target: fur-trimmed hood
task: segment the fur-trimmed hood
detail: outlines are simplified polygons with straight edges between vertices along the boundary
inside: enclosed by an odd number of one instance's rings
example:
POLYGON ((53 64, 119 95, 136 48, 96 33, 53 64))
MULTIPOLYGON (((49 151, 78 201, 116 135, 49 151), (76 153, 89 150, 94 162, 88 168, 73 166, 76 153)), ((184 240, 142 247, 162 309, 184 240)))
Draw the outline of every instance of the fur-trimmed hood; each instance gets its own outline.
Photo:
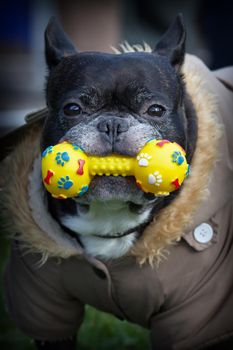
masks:
MULTIPOLYGON (((204 216, 213 214, 224 201, 226 197, 209 202, 208 195, 214 187, 213 176, 215 176, 216 160, 221 158, 222 153, 225 160, 219 160, 224 174, 223 178, 219 177, 217 186, 224 186, 224 182, 229 175, 232 164, 228 161, 229 157, 229 145, 226 140, 225 132, 222 127, 223 122, 220 115, 229 113, 221 102, 221 89, 226 89, 205 66, 201 61, 193 56, 186 55, 183 71, 186 87, 196 110, 198 119, 198 138, 196 148, 192 162, 191 174, 184 184, 181 192, 171 204, 159 212, 153 220, 147 227, 130 252, 142 263, 148 261, 152 264, 159 261, 168 247, 179 240, 196 225, 205 220, 204 216)), ((82 254, 82 249, 75 239, 65 233, 47 211, 45 198, 41 186, 40 174, 38 174, 38 182, 31 184, 30 177, 33 165, 37 166, 35 160, 40 154, 39 142, 41 127, 33 124, 26 136, 3 163, 4 186, 2 193, 3 214, 6 219, 8 232, 15 237, 23 242, 24 246, 31 251, 36 251, 42 253, 44 262, 48 256, 66 258, 82 254), (40 193, 35 202, 34 192, 40 193)))

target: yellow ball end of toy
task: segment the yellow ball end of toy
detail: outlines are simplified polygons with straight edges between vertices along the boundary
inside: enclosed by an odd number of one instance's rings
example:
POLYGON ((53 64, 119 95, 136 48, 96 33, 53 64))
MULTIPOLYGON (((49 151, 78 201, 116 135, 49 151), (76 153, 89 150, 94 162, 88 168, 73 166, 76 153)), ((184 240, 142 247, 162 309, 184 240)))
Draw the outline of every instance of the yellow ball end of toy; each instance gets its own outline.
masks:
POLYGON ((185 157, 186 153, 177 143, 164 140, 152 140, 147 142, 140 152, 138 153, 135 168, 135 175, 138 184, 143 191, 153 193, 157 196, 164 196, 168 195, 175 190, 179 189, 185 178, 189 172, 189 165, 188 165, 185 157))
POLYGON ((80 196, 87 191, 90 181, 90 177, 88 169, 88 159, 82 149, 76 145, 64 142, 53 146, 49 146, 42 154, 42 176, 43 182, 46 188, 55 198, 66 199, 66 198, 80 196))

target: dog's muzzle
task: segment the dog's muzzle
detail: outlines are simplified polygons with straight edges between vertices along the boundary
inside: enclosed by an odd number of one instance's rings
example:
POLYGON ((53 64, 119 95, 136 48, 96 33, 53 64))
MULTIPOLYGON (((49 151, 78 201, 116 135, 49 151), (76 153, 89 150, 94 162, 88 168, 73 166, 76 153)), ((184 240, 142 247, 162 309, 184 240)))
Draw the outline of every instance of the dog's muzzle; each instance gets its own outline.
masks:
POLYGON ((112 146, 112 152, 114 152, 116 148, 117 143, 121 141, 121 134, 128 131, 129 129, 129 121, 125 119, 118 117, 111 117, 113 118, 106 117, 102 117, 99 121, 97 125, 97 129, 100 133, 103 140, 111 144, 112 146))

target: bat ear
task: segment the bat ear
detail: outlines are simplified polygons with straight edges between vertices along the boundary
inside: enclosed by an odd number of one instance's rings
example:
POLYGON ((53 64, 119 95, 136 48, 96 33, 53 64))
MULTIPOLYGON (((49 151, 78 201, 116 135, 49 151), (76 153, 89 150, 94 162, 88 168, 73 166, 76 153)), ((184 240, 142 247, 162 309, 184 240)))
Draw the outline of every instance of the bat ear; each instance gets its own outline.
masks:
POLYGON ((183 18, 182 14, 178 14, 176 18, 165 33, 157 44, 153 52, 163 56, 167 56, 169 59, 172 66, 177 70, 179 70, 183 62, 185 53, 186 30, 183 22, 183 18))
POLYGON ((77 53, 75 47, 63 30, 59 22, 55 17, 51 17, 45 31, 45 56, 47 64, 50 69, 57 65, 61 60, 63 58, 77 53))

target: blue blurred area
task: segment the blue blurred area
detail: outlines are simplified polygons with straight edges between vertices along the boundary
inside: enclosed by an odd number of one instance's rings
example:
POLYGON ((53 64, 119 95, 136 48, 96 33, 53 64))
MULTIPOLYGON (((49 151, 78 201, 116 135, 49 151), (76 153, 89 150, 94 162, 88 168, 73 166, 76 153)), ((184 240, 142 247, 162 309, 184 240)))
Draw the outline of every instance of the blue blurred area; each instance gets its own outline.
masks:
POLYGON ((12 46, 16 47, 20 47, 25 50, 29 50, 30 46, 30 16, 32 1, 28 0, 9 0, 7 1, 2 1, 0 4, 0 41, 2 46, 9 48, 12 46))
POLYGON ((211 53, 212 57, 211 64, 210 63, 211 69, 217 69, 226 66, 233 65, 233 41, 232 37, 233 33, 233 1, 229 0, 204 0, 200 5, 199 14, 198 18, 200 26, 200 30, 204 38, 205 38, 207 47, 211 53))
POLYGON ((44 78, 46 71, 43 50, 44 45, 43 40, 43 32, 49 17, 54 12, 50 11, 50 4, 52 0, 45 1, 35 0, 2 0, 0 3, 0 96, 0 136, 23 124, 25 114, 38 109, 44 107, 44 78))

